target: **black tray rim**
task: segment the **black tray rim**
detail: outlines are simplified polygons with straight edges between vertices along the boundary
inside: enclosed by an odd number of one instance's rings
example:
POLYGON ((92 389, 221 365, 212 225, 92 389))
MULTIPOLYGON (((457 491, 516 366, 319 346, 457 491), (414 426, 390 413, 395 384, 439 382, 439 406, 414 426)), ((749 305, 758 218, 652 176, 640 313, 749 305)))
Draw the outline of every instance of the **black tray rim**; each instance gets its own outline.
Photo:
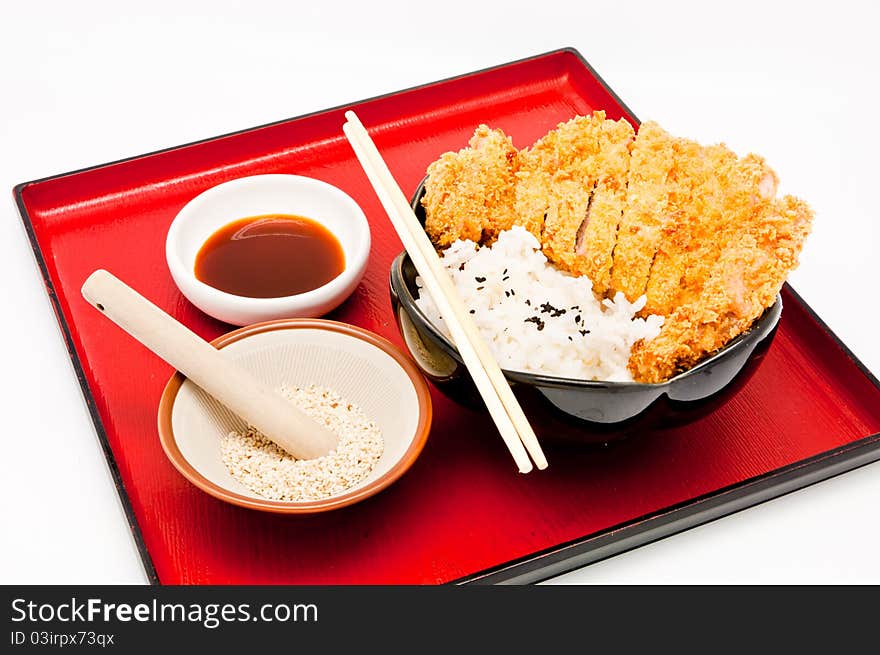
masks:
MULTIPOLYGON (((451 581, 449 585, 488 584, 529 584, 540 582, 735 513, 876 461, 880 460, 880 433, 876 433, 817 455, 612 527, 571 540, 451 581)), ((426 83, 251 127, 19 183, 13 187, 14 199, 83 395, 149 584, 162 585, 138 523, 81 362, 74 345, 68 321, 63 312, 23 196, 25 187, 49 181, 323 114, 540 59, 566 54, 573 56, 628 114, 637 120, 636 116, 575 47, 564 47, 523 58, 426 83)), ((788 292, 868 380, 880 391, 880 381, 787 282, 788 292)))

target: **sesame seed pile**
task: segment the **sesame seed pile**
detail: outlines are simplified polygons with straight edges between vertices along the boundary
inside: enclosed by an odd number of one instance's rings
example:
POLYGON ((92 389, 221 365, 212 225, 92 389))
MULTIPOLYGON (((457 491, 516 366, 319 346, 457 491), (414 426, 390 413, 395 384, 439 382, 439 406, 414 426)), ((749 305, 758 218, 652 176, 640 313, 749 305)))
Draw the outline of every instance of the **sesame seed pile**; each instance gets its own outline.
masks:
POLYGON ((372 470, 382 454, 384 446, 381 430, 359 407, 347 401, 331 389, 314 385, 306 387, 281 387, 280 392, 311 418, 325 425, 339 437, 337 449, 322 457, 308 460, 297 460, 250 426, 245 433, 231 432, 223 438, 221 446, 222 460, 232 476, 252 491, 267 499, 287 501, 305 501, 322 499, 339 494, 365 478, 372 470))

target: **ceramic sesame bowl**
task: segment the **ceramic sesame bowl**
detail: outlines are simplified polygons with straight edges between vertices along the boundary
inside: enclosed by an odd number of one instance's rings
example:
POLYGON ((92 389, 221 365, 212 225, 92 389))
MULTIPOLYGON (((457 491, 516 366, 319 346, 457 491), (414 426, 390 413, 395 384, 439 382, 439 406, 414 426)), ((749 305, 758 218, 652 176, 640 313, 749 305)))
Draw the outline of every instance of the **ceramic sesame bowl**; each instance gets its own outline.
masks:
MULTIPOLYGON (((290 319, 262 323, 235 330, 211 342, 237 363, 274 388, 327 389, 357 409, 381 431, 383 447, 371 471, 353 485, 316 500, 274 500, 254 490, 254 478, 243 478, 239 467, 235 476, 227 465, 237 454, 225 440, 231 432, 245 434, 247 425, 178 372, 167 383, 158 409, 158 426, 161 444, 171 463, 186 479, 212 496, 241 507, 277 513, 308 514, 341 508, 371 497, 401 477, 419 456, 430 430, 432 410, 428 384, 411 360, 393 344, 366 330, 340 323, 316 319, 290 319)), ((336 472, 350 473, 336 462, 326 466, 335 472, 327 478, 329 482, 340 479, 336 472)), ((271 471, 259 469, 259 484, 273 483, 271 471)), ((246 463, 245 468, 256 472, 255 464, 246 463)))
POLYGON ((186 298, 204 312, 219 320, 238 326, 285 318, 322 316, 337 307, 354 291, 364 274, 368 260, 371 243, 369 224, 363 212, 355 201, 340 189, 323 181, 303 176, 282 174, 268 174, 237 178, 210 188, 192 199, 177 214, 168 231, 166 239, 166 260, 174 282, 186 298), (280 214, 302 216, 320 224, 337 238, 344 254, 343 272, 318 288, 298 294, 280 297, 248 297, 225 292, 200 280, 195 273, 196 258, 201 248, 216 231, 239 219, 262 216, 280 214))
MULTIPOLYGON (((731 398, 746 382, 759 365, 774 336, 782 310, 782 298, 777 296, 776 302, 744 333, 735 338, 723 348, 692 368, 660 384, 594 381, 512 371, 503 371, 539 436, 577 442, 604 443, 652 428, 687 423, 710 412, 731 398)), ((390 290, 396 321, 409 351, 425 375, 444 393, 462 404, 478 407, 481 402, 457 350, 449 338, 427 318, 415 301, 418 296, 415 267, 404 251, 392 263, 390 274, 390 290)), ((411 205, 424 225, 424 210, 420 203, 424 190, 424 181, 416 191, 411 205)))

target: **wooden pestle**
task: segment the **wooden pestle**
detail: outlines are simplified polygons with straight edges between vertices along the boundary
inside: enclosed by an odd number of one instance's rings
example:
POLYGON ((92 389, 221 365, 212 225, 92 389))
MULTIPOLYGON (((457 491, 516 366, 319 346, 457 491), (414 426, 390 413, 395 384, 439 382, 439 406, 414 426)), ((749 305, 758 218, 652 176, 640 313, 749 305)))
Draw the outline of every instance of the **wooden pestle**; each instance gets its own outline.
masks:
POLYGON ((325 455, 337 446, 337 437, 328 429, 312 420, 279 394, 225 357, 215 348, 106 270, 96 270, 87 279, 80 290, 84 298, 116 324, 249 424, 297 459, 309 459, 325 455))

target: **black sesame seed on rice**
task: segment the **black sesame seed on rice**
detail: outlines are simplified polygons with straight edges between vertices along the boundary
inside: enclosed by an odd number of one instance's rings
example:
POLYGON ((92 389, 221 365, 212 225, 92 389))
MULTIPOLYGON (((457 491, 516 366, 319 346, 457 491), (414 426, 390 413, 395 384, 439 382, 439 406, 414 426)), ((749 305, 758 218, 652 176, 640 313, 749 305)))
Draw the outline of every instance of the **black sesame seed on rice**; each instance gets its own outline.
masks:
POLYGON ((567 310, 563 309, 559 309, 555 307, 548 302, 540 305, 542 313, 549 313, 551 316, 553 318, 561 316, 565 314, 567 310))

